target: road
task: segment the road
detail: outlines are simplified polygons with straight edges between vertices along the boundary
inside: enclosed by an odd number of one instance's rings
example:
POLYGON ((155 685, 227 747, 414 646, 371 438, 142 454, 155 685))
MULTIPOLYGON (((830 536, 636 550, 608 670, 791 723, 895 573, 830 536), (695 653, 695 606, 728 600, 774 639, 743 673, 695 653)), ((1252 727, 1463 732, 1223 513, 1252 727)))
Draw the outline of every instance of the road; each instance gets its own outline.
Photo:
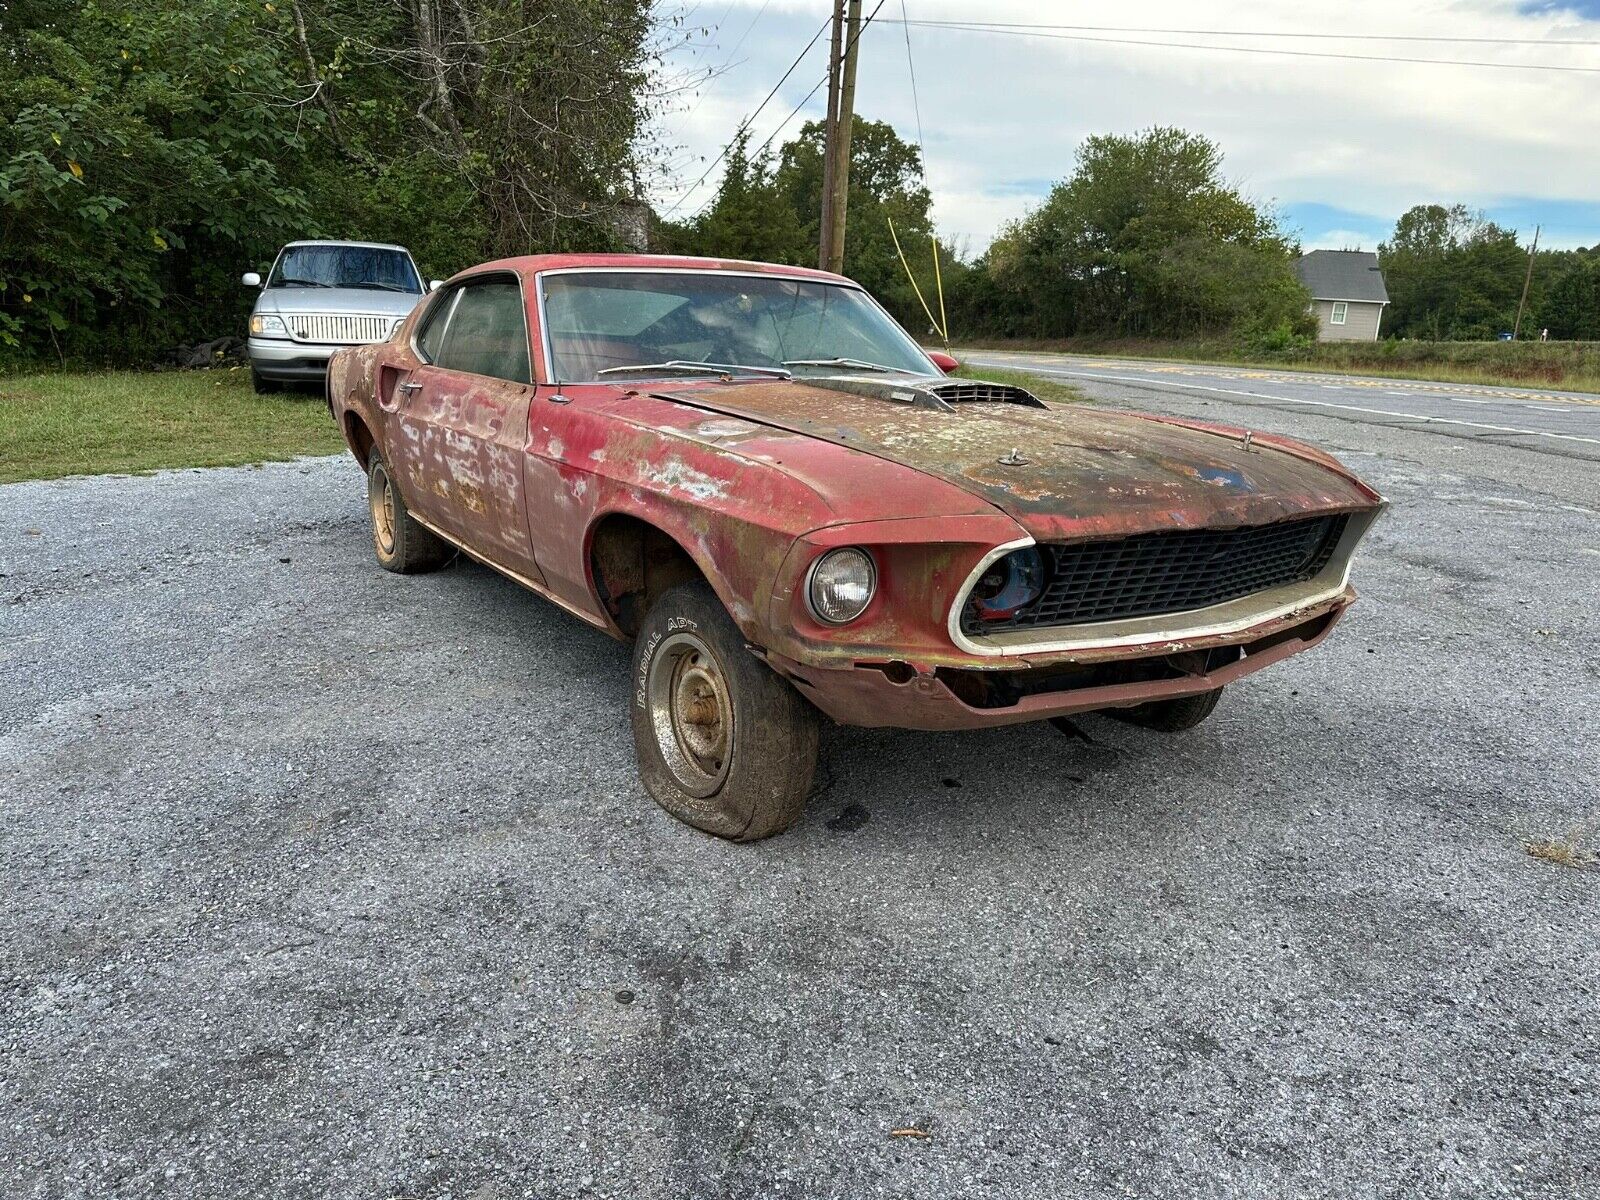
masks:
POLYGON ((791 834, 747 848, 710 840, 664 817, 637 785, 626 716, 627 650, 476 565, 400 579, 371 562, 361 474, 348 459, 0 487, 0 1176, 10 1197, 358 1198, 777 1197, 1586 1197, 1600 1191, 1600 875, 1530 857, 1525 842, 1595 835, 1600 767, 1600 467, 1543 439, 1366 420, 1320 406, 1089 378, 1095 398, 1277 429, 1328 446, 1392 499, 1356 567, 1363 600, 1326 645, 1235 686, 1206 726, 1167 738, 1091 716, 1073 738, 1039 726, 952 736, 829 729, 809 813, 791 834))
POLYGON ((1298 409, 1341 420, 1423 431, 1445 436, 1489 440, 1542 452, 1600 461, 1600 394, 1405 380, 1073 355, 966 350, 957 352, 965 363, 1032 371, 1078 385, 1096 384, 1099 394, 1121 394, 1132 391, 1151 396, 1213 397, 1236 406, 1290 411, 1298 409))

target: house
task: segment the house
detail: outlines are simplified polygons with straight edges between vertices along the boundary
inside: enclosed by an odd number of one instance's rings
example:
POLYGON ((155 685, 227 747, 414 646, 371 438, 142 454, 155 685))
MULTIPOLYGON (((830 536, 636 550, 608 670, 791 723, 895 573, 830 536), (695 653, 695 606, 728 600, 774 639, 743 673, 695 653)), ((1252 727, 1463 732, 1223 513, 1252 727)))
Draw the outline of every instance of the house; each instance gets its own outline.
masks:
POLYGON ((1296 266, 1297 276, 1313 295, 1312 308, 1318 319, 1320 341, 1375 341, 1378 337, 1383 309, 1390 302, 1376 253, 1362 251, 1316 250, 1301 257, 1296 266))

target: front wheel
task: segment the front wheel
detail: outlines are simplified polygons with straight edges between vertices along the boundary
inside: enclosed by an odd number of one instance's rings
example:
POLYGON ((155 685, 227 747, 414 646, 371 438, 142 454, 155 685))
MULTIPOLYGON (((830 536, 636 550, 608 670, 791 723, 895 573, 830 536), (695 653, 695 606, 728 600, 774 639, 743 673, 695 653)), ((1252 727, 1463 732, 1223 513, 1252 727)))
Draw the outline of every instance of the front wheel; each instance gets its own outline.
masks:
POLYGON ((265 395, 279 393, 284 386, 280 381, 268 379, 252 366, 251 371, 251 381, 254 392, 258 395, 265 395))
POLYGON ((1166 700, 1148 702, 1131 708, 1111 710, 1108 714, 1130 723, 1161 732, 1178 732, 1194 728, 1211 715, 1221 697, 1223 689, 1219 688, 1195 695, 1166 700))
POLYGON ((631 709, 640 775, 647 791, 669 813, 700 830, 735 841, 755 841, 783 831, 801 816, 818 755, 817 713, 788 683, 756 659, 710 587, 701 583, 670 588, 652 607, 636 641, 631 709))

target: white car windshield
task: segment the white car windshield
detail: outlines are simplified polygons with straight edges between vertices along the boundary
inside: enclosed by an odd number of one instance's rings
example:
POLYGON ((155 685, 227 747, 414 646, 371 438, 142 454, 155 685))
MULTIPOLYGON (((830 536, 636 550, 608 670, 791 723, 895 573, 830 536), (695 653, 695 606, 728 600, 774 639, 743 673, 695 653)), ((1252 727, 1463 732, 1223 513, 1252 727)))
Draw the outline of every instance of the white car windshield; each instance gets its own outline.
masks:
POLYGON ((706 373, 694 364, 750 369, 761 374, 854 373, 871 370, 922 376, 938 373, 914 341, 858 287, 779 275, 738 275, 728 272, 595 272, 546 275, 543 279, 544 315, 555 381, 566 383, 648 376, 658 366, 662 375, 706 373))
POLYGON ((410 257, 402 251, 389 248, 327 244, 288 246, 280 256, 266 285, 270 288, 344 288, 380 290, 420 294, 423 289, 410 257))

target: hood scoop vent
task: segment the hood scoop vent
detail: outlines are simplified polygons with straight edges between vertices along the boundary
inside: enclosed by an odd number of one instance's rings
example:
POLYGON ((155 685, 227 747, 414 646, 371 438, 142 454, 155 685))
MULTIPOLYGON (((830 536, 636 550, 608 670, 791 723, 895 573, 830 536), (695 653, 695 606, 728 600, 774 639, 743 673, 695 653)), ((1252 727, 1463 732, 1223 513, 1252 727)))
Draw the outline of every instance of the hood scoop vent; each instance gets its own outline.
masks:
POLYGON ((1011 385, 992 382, 935 378, 886 379, 880 376, 833 376, 804 379, 806 385, 927 409, 952 412, 960 405, 981 404, 1010 404, 1043 409, 1046 405, 1025 389, 1011 385))
POLYGON ((1006 403, 1038 408, 1047 407, 1030 392, 1017 386, 983 381, 963 381, 939 382, 929 386, 928 390, 947 405, 982 403, 1006 403))

